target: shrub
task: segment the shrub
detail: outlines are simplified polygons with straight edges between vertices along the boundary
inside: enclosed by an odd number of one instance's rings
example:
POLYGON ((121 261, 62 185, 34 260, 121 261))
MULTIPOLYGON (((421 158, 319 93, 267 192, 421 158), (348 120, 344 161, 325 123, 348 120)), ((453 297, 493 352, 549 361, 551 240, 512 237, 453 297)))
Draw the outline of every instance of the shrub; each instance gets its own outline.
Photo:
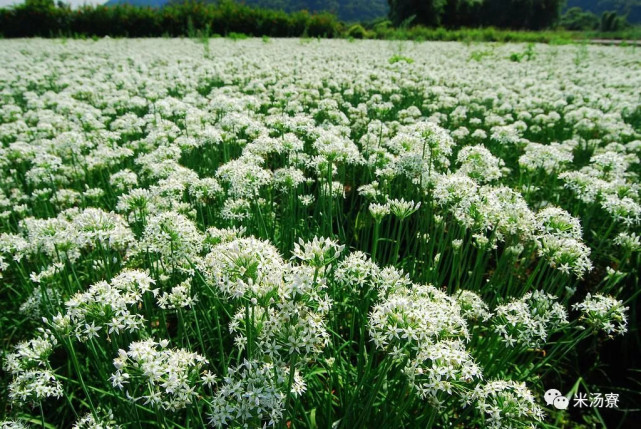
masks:
POLYGON ((313 14, 304 11, 289 14, 281 11, 254 8, 231 2, 222 2, 218 4, 211 4, 190 0, 179 3, 170 3, 162 8, 138 7, 125 4, 110 6, 92 6, 86 5, 73 10, 67 6, 55 6, 52 0, 29 0, 28 2, 10 9, 0 9, 0 30, 4 37, 54 37, 59 35, 133 37, 191 36, 214 33, 226 35, 233 33, 255 36, 288 37, 296 37, 305 34, 312 36, 335 37, 342 32, 341 24, 335 16, 327 13, 313 14))
POLYGON ((361 25, 359 24, 355 24, 351 26, 347 29, 346 35, 347 37, 351 37, 357 39, 362 39, 367 38, 368 34, 367 30, 361 25))

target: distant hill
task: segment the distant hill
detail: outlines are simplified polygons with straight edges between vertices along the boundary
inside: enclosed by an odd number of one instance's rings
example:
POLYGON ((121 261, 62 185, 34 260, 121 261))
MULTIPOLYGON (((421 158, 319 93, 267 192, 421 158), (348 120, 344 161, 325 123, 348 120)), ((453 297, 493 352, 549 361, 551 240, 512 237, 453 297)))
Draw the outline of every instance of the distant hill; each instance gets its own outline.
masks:
MULTIPOLYGON (((389 8, 387 0, 243 0, 237 2, 252 6, 269 9, 282 10, 289 12, 305 10, 311 12, 319 12, 328 11, 336 14, 342 21, 349 22, 359 22, 369 21, 387 16, 389 8)), ((169 2, 169 0, 109 0, 106 5, 128 4, 139 6, 161 7, 169 2)))
POLYGON ((592 12, 600 16, 605 11, 615 11, 620 15, 628 15, 628 21, 637 24, 641 23, 641 1, 637 0, 567 0, 566 9, 573 7, 579 7, 584 10, 592 12))

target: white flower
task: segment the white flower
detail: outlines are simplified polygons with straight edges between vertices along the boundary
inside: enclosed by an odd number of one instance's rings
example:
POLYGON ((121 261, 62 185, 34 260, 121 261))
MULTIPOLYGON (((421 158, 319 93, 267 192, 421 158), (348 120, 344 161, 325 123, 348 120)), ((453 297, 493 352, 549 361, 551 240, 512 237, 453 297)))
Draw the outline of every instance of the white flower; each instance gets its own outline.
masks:
POLYGON ((638 234, 626 232, 621 232, 623 233, 618 234, 613 241, 616 245, 620 246, 625 249, 629 252, 635 252, 641 250, 641 240, 638 234))
MULTIPOLYGON (((402 199, 393 199, 388 201, 389 210, 395 216, 401 220, 404 220, 419 209, 422 203, 416 203, 412 201, 406 201, 402 199)), ((372 209, 370 204, 370 206, 370 212, 372 209)))
POLYGON ((245 360, 240 366, 228 368, 228 375, 224 378, 211 402, 211 409, 209 413, 209 424, 218 428, 230 426, 249 426, 250 422, 257 421, 265 421, 267 426, 272 427, 281 420, 284 410, 285 395, 287 384, 287 376, 283 368, 275 367, 269 364, 264 364, 254 361, 245 360))
POLYGON ((457 300, 461 308, 461 312, 462 316, 469 320, 486 321, 491 317, 487 304, 474 292, 465 290, 461 290, 456 297, 457 300))
POLYGON ((142 389, 142 393, 133 400, 143 399, 145 403, 166 410, 177 410, 185 408, 195 400, 198 394, 194 388, 194 380, 199 380, 200 369, 207 364, 207 360, 199 354, 183 349, 167 349, 167 342, 156 342, 151 339, 131 343, 127 352, 119 354, 116 372, 111 377, 112 385, 124 390, 124 384, 138 384, 142 389))
POLYGON ((519 159, 519 166, 524 170, 530 172, 534 172, 539 169, 549 174, 552 174, 558 171, 562 171, 573 159, 572 150, 571 146, 555 143, 547 145, 529 142, 524 149, 524 153, 519 159))
POLYGON ((58 398, 62 396, 63 392, 61 383, 50 370, 44 369, 34 369, 18 373, 13 379, 9 385, 9 399, 14 402, 23 402, 21 403, 31 402, 36 403, 48 397, 54 397, 58 398))
POLYGON ((547 259, 552 267, 566 272, 570 269, 577 277, 582 278, 585 273, 591 271, 592 267, 592 263, 589 258, 590 250, 586 245, 574 238, 549 234, 544 234, 538 238, 539 254, 547 259))
POLYGON ((544 234, 553 234, 558 237, 569 237, 580 241, 582 237, 582 229, 579 219, 572 216, 566 211, 557 207, 547 207, 536 214, 536 219, 540 225, 539 227, 544 234))
POLYGON ((374 203, 370 203, 369 207, 369 211, 372 216, 376 222, 380 222, 386 215, 390 214, 390 208, 389 203, 383 204, 374 203))
POLYGON ((468 401, 475 404, 476 408, 486 415, 486 422, 490 428, 504 428, 509 429, 513 428, 526 427, 542 421, 544 417, 544 413, 525 384, 513 381, 493 380, 484 384, 480 384, 469 394, 468 401))
POLYGON ((168 270, 174 268, 187 271, 191 271, 191 264, 197 260, 203 245, 204 235, 193 222, 183 215, 175 212, 163 212, 148 219, 142 238, 137 247, 139 253, 146 253, 159 256, 163 265, 168 270))
POLYGON ((622 301, 606 296, 600 294, 592 295, 588 293, 583 302, 574 304, 572 308, 582 313, 581 318, 589 327, 596 331, 601 330, 610 335, 619 335, 627 332, 627 312, 629 308, 624 306, 622 301))
POLYGON ((457 162, 460 166, 458 172, 467 175, 481 183, 490 182, 501 178, 502 174, 501 169, 504 165, 503 160, 492 155, 490 151, 482 145, 476 146, 467 146, 461 149, 457 156, 457 162))
POLYGON ((512 348, 515 344, 531 348, 542 348, 551 334, 560 330, 567 324, 567 313, 564 307, 556 302, 556 297, 539 291, 526 293, 522 298, 497 307, 492 318, 495 332, 501 336, 503 341, 512 348))
POLYGON ((54 318, 53 326, 60 334, 70 328, 77 339, 83 342, 100 335, 100 330, 104 327, 108 327, 108 333, 120 333, 125 330, 130 332, 142 328, 144 320, 143 316, 136 313, 136 307, 142 303, 144 295, 149 291, 155 295, 156 291, 151 289, 155 282, 148 274, 139 270, 124 270, 108 283, 103 281, 90 286, 87 291, 77 293, 64 303, 67 311, 65 316, 70 322, 59 327, 54 318))
POLYGON ((294 248, 292 252, 292 259, 296 258, 307 263, 311 266, 319 268, 330 264, 339 257, 345 246, 340 245, 336 242, 327 238, 320 238, 315 236, 311 241, 306 242, 301 239, 300 238, 298 243, 294 243, 294 248))
POLYGON ((169 293, 161 293, 157 298, 158 306, 163 309, 177 309, 183 307, 192 307, 198 300, 197 295, 191 293, 191 279, 189 279, 174 287, 173 287, 169 293))
POLYGON ((205 256, 200 264, 200 268, 207 278, 227 296, 238 298, 244 296, 263 296, 277 288, 282 283, 285 267, 285 263, 275 247, 268 242, 252 238, 241 238, 228 242, 224 242, 212 247, 210 253, 205 256))

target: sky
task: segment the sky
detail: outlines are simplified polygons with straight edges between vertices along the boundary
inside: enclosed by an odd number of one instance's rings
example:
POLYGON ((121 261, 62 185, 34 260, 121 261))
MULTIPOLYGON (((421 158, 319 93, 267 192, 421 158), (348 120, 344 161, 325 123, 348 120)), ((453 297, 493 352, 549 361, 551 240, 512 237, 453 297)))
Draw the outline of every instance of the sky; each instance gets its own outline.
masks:
MULTIPOLYGON (((80 6, 84 4, 88 4, 92 5, 105 3, 108 0, 63 0, 64 2, 69 4, 74 7, 80 6)), ((2 8, 22 3, 25 1, 23 0, 0 0, 0 8, 2 8)))

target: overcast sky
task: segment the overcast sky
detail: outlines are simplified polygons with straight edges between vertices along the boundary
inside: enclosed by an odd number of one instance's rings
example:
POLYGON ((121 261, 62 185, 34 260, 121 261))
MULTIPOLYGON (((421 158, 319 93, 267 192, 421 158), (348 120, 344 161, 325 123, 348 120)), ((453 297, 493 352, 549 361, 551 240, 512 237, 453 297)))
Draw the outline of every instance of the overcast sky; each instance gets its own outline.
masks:
MULTIPOLYGON (((79 6, 85 4, 101 4, 106 2, 108 0, 62 0, 66 3, 70 4, 74 7, 79 6)), ((9 6, 19 4, 24 2, 24 0, 0 0, 0 8, 9 6)))

